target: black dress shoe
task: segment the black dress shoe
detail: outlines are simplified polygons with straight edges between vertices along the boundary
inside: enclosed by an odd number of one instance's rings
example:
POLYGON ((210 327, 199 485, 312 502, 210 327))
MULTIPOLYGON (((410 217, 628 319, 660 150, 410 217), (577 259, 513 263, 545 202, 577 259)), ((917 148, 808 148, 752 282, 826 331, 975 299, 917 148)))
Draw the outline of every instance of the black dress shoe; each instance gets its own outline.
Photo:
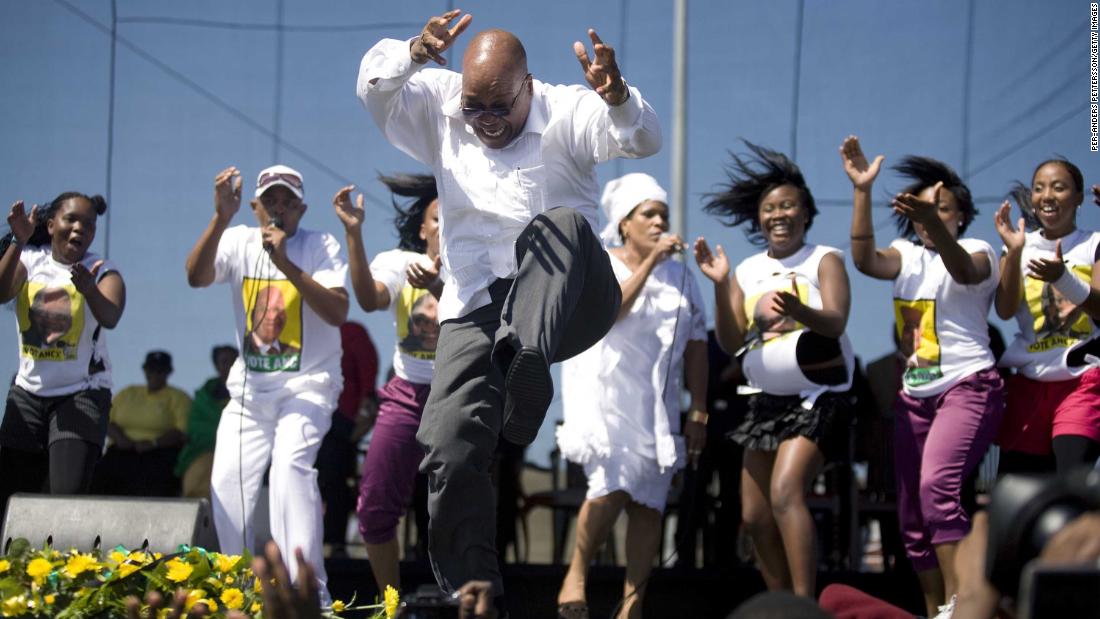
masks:
POLYGON ((505 378, 505 404, 503 418, 502 436, 511 443, 526 446, 533 442, 541 426, 553 396, 553 383, 548 364, 544 356, 538 349, 530 347, 522 347, 515 354, 508 368, 505 378))

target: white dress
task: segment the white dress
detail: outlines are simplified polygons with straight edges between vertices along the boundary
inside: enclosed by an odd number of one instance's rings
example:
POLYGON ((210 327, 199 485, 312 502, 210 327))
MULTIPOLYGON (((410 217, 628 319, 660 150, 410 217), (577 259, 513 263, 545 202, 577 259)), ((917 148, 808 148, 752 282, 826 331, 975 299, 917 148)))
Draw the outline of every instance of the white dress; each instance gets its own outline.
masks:
MULTIPOLYGON (((628 314, 617 322, 603 339, 587 351, 562 364, 562 398, 565 423, 558 430, 558 444, 565 458, 584 465, 588 480, 587 499, 597 498, 622 489, 637 502, 663 512, 673 472, 686 464, 684 440, 680 432, 680 400, 683 357, 689 340, 706 341, 705 306, 695 281, 681 262, 666 259, 653 269, 628 314)), ((620 283, 633 273, 613 254, 609 259, 620 283)))

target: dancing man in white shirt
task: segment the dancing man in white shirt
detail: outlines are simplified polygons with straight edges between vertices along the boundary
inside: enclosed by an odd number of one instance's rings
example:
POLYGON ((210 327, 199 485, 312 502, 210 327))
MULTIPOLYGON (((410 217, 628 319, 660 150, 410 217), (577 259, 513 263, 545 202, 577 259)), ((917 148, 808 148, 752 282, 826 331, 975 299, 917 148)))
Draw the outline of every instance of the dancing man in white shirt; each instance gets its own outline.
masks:
POLYGON ((439 188, 443 293, 438 309, 441 329, 431 392, 417 438, 428 452, 421 469, 429 473, 430 553, 437 581, 449 593, 470 579, 490 580, 498 597, 503 592, 494 541, 495 496, 488 468, 499 436, 523 446, 534 440, 554 392, 548 365, 580 353, 601 338, 613 324, 622 297, 608 259, 591 227, 595 224, 599 189, 594 165, 617 157, 641 158, 658 152, 662 138, 656 116, 637 89, 626 86, 615 61, 614 52, 590 29, 594 58, 579 41, 573 47, 590 87, 547 85, 529 75, 524 47, 512 33, 493 29, 473 36, 463 58, 462 73, 422 68, 430 59, 444 66, 443 54, 473 19, 455 10, 430 19, 420 34, 408 41, 382 40, 364 55, 358 78, 358 96, 392 144, 433 169, 439 188))

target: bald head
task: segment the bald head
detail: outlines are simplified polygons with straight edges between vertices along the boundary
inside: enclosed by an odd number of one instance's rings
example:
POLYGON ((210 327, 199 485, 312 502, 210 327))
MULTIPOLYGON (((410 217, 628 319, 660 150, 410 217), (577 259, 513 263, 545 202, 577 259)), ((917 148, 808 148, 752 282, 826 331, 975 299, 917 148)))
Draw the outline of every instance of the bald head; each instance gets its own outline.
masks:
POLYGON ((463 75, 468 76, 471 71, 478 73, 490 72, 499 74, 503 73, 511 75, 517 74, 521 77, 527 73, 527 61, 525 49, 519 39, 513 34, 504 30, 494 29, 481 32, 473 37, 466 51, 463 61, 463 75))
POLYGON ((522 132, 530 110, 533 86, 528 77, 526 53, 522 44, 516 36, 504 30, 489 30, 477 34, 472 39, 463 58, 462 87, 462 106, 466 113, 466 120, 483 144, 493 149, 506 147, 522 132))

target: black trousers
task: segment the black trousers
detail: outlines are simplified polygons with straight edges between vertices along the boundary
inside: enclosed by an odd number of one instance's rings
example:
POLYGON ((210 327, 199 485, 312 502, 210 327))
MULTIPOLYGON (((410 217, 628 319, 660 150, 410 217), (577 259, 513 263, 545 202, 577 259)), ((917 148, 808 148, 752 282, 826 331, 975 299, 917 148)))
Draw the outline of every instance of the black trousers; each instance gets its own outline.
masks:
POLYGON ((490 286, 491 303, 441 325, 431 392, 417 437, 428 453, 420 469, 429 476, 429 554, 438 584, 448 593, 472 579, 492 581, 497 593, 503 592, 495 540, 497 506, 490 471, 502 424, 505 369, 492 361, 498 347, 537 347, 551 363, 579 354, 601 339, 613 324, 621 302, 621 292, 607 256, 586 220, 571 208, 555 208, 534 218, 516 242, 517 274, 514 280, 498 280, 490 286))

